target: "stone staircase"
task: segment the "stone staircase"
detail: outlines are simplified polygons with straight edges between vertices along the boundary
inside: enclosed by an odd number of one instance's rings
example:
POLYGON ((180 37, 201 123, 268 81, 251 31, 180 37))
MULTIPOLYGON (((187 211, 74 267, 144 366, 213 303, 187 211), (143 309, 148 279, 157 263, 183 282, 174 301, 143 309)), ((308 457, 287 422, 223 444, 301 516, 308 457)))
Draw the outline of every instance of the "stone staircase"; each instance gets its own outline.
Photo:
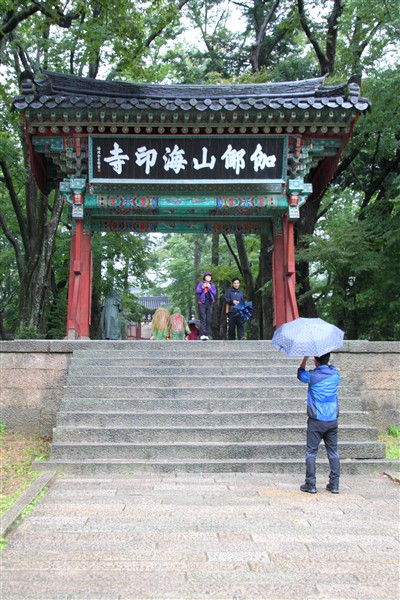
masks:
MULTIPOLYGON (((54 468, 61 472, 94 473, 101 471, 129 474, 145 471, 156 472, 304 472, 307 386, 297 381, 296 374, 300 360, 287 357, 273 349, 269 341, 230 342, 226 341, 191 342, 169 342, 144 341, 118 345, 108 343, 94 344, 93 349, 74 350, 55 429, 50 459, 39 468, 54 468)), ((340 431, 340 450, 343 473, 382 471, 386 466, 384 444, 377 441, 377 430, 369 425, 369 414, 362 411, 360 397, 346 383, 346 374, 342 372, 340 431)), ((319 451, 318 472, 329 470, 324 447, 319 451)))

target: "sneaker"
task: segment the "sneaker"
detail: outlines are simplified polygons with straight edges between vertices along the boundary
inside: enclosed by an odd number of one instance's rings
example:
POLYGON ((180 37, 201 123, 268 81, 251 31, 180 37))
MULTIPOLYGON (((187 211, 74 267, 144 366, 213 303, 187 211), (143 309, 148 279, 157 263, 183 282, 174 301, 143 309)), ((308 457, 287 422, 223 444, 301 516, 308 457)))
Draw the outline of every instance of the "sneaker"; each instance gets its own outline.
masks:
POLYGON ((317 491, 316 486, 311 484, 306 483, 302 485, 301 484, 300 489, 302 492, 306 492, 314 494, 318 492, 317 491))
POLYGON ((339 494, 339 490, 338 486, 335 486, 329 483, 326 486, 326 490, 334 494, 339 494))
POLYGON ((204 335, 202 335, 201 337, 200 335, 200 340, 205 340, 208 338, 204 335))
POLYGON ((205 340, 209 340, 209 337, 207 336, 203 336, 204 341, 205 340))

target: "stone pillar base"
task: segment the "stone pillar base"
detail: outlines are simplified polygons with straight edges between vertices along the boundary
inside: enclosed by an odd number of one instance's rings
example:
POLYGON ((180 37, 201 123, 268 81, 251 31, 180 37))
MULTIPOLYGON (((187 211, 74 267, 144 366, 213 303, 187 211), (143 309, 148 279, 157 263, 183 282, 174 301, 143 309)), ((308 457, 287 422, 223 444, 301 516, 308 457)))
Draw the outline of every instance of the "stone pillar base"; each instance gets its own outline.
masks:
POLYGON ((90 337, 88 336, 79 336, 76 330, 74 329, 69 329, 67 334, 65 338, 63 339, 68 340, 86 340, 90 341, 90 337))

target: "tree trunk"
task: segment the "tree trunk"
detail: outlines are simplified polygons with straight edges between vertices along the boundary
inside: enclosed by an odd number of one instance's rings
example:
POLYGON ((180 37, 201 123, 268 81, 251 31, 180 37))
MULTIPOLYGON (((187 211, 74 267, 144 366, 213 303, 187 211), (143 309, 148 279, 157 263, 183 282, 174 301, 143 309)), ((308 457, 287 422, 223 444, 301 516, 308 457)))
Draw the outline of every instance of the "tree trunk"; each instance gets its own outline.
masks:
MULTIPOLYGON (((25 255, 25 269, 21 279, 20 294, 20 328, 34 329, 43 336, 46 332, 47 319, 51 289, 51 270, 57 229, 63 206, 62 196, 56 193, 50 221, 45 222, 48 206, 48 198, 40 195, 40 209, 37 220, 30 220, 29 235, 29 251, 25 255)), ((35 197, 37 192, 35 188, 35 197)))
POLYGON ((268 13, 265 17, 256 34, 256 41, 252 48, 252 55, 251 59, 252 69, 253 72, 260 72, 260 54, 263 42, 265 38, 267 28, 271 21, 274 14, 279 6, 280 0, 274 0, 274 1, 268 13))
MULTIPOLYGON (((296 282, 299 290, 297 294, 299 306, 299 310, 302 316, 307 317, 317 317, 317 312, 315 302, 311 294, 309 275, 309 263, 303 260, 297 262, 296 269, 296 282)), ((313 234, 317 218, 320 205, 320 200, 312 202, 307 202, 300 211, 301 217, 297 224, 297 232, 296 249, 301 250, 307 248, 309 242, 303 237, 313 234)))
POLYGON ((250 266, 247 252, 242 234, 235 234, 235 236, 244 284, 246 300, 253 302, 253 317, 246 323, 246 335, 247 339, 260 339, 260 313, 261 307, 260 296, 256 294, 255 284, 250 266))
MULTIPOLYGON (((221 282, 217 280, 213 282, 215 283, 217 290, 217 297, 214 303, 212 319, 212 339, 221 339, 220 323, 221 323, 220 317, 221 305, 221 292, 220 288, 221 282)), ((218 267, 219 263, 219 234, 215 232, 212 236, 211 258, 211 262, 213 266, 218 267)), ((223 295, 222 298, 223 301, 223 295)))
POLYGON ((273 249, 272 240, 272 232, 268 233, 262 233, 260 236, 260 246, 259 271, 256 283, 256 303, 261 306, 258 312, 259 318, 259 339, 271 339, 273 334, 273 319, 274 313, 272 289, 272 253, 273 249))
POLYGON ((6 340, 6 333, 4 328, 4 324, 3 311, 0 311, 0 340, 6 340))
MULTIPOLYGON (((90 338, 93 339, 102 339, 100 324, 101 318, 101 299, 100 292, 94 284, 92 287, 91 306, 91 315, 90 338)), ((101 282, 101 257, 97 253, 93 252, 92 279, 97 282, 101 282)))

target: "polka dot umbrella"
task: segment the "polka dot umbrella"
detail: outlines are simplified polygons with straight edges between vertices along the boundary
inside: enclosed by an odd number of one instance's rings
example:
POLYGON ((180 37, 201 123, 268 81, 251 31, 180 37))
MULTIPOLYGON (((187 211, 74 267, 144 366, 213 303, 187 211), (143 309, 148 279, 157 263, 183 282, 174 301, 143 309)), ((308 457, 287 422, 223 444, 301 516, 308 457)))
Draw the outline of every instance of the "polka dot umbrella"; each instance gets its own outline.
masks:
POLYGON ((273 346, 288 356, 314 356, 319 357, 329 352, 339 349, 343 344, 344 332, 336 326, 325 321, 319 318, 306 318, 300 317, 292 321, 284 324, 276 330, 271 341, 273 346))

